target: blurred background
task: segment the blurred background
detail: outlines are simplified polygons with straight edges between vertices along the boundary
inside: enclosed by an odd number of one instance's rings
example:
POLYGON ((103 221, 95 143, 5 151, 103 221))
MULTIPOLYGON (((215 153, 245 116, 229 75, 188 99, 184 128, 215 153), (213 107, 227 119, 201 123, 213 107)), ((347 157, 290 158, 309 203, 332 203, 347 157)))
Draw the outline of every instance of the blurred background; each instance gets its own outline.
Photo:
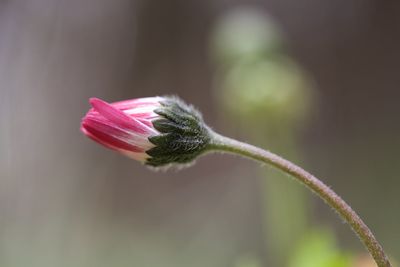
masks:
POLYGON ((361 215, 393 258, 400 259, 400 181, 398 176, 400 141, 400 51, 400 2, 371 0, 357 1, 293 1, 271 0, 262 1, 122 0, 0 0, 0 267, 49 266, 227 267, 317 267, 374 266, 365 255, 365 250, 349 228, 320 200, 296 182, 268 167, 263 169, 256 163, 230 156, 212 155, 200 158, 194 167, 178 172, 153 172, 131 160, 89 141, 79 130, 80 119, 89 108, 88 98, 94 96, 110 101, 155 95, 176 94, 199 108, 210 125, 221 133, 268 148, 300 164, 330 185, 361 215))

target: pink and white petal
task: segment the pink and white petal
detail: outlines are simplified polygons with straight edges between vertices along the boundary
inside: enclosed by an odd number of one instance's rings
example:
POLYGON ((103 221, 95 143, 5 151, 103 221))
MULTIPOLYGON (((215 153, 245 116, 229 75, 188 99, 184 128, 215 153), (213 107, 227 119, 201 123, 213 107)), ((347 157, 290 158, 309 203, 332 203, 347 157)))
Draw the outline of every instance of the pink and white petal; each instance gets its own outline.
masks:
POLYGON ((106 102, 96 98, 90 98, 90 102, 94 109, 107 119, 113 122, 122 128, 126 128, 139 133, 146 134, 150 134, 154 132, 151 128, 132 117, 126 114, 122 111, 114 107, 106 102))
POLYGON ((143 163, 149 158, 149 154, 148 156, 145 152, 134 152, 115 147, 109 144, 104 142, 100 139, 93 135, 85 129, 86 128, 81 127, 81 131, 87 136, 96 142, 106 147, 115 151, 131 158, 135 160, 137 160, 143 163))
POLYGON ((144 150, 146 151, 151 148, 155 146, 150 142, 148 138, 142 139, 144 138, 140 138, 133 136, 131 138, 132 143, 133 141, 135 145, 139 146, 144 150))
POLYGON ((104 118, 94 118, 88 117, 84 119, 83 125, 85 126, 89 125, 101 132, 106 133, 104 134, 110 135, 119 140, 123 142, 139 148, 147 150, 150 143, 148 139, 148 135, 128 130, 121 128, 109 121, 104 118))
POLYGON ((125 100, 112 103, 112 105, 119 109, 123 110, 127 109, 131 109, 139 107, 152 106, 154 105, 159 106, 161 101, 164 99, 161 97, 148 97, 146 98, 138 98, 129 100, 125 100))
POLYGON ((130 115, 130 116, 134 116, 142 114, 148 114, 148 116, 160 116, 153 111, 159 107, 160 106, 151 105, 153 106, 146 106, 129 109, 127 109, 123 110, 123 112, 130 115))
POLYGON ((107 143, 93 135, 91 132, 87 131, 85 127, 83 126, 81 126, 80 130, 88 137, 90 138, 96 142, 108 148, 112 149, 117 150, 117 148, 113 146, 108 143, 107 143))
POLYGON ((109 148, 116 149, 118 150, 121 149, 127 150, 139 153, 144 151, 144 149, 138 146, 129 143, 124 139, 120 137, 111 135, 107 133, 100 130, 94 126, 89 124, 87 124, 85 122, 81 125, 85 129, 86 135, 99 143, 109 148))
POLYGON ((147 119, 141 119, 139 118, 138 120, 149 127, 154 128, 152 121, 147 119))

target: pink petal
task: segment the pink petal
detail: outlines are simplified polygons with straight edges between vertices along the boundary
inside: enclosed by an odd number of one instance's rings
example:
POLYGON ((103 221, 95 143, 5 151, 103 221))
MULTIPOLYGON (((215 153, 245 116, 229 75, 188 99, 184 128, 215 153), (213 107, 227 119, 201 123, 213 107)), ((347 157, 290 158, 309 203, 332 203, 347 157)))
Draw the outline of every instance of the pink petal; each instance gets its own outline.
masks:
POLYGON ((144 119, 138 118, 139 121, 144 124, 148 126, 149 127, 153 127, 153 123, 149 120, 148 119, 144 119))
POLYGON ((147 133, 152 133, 151 129, 145 125, 141 122, 129 116, 122 111, 114 107, 106 102, 101 100, 97 98, 90 98, 90 102, 94 109, 98 112, 103 116, 109 120, 123 128, 126 128, 136 132, 144 134, 147 133))
POLYGON ((112 122, 101 116, 88 115, 84 119, 84 123, 89 124, 104 132, 117 137, 122 140, 126 141, 129 143, 142 147, 143 144, 149 142, 148 140, 149 134, 143 134, 126 129, 120 127, 112 122))
POLYGON ((139 107, 156 106, 160 106, 160 101, 163 99, 160 97, 149 97, 147 98, 140 98, 128 100, 125 100, 112 103, 112 105, 121 110, 132 109, 138 108, 139 107))
POLYGON ((115 150, 119 149, 115 147, 108 143, 107 143, 100 139, 95 136, 90 132, 82 125, 80 129, 85 135, 93 140, 106 147, 115 150))
POLYGON ((130 143, 126 141, 127 136, 126 133, 119 129, 102 123, 94 121, 95 120, 85 119, 82 124, 83 132, 89 137, 103 145, 110 148, 118 149, 122 149, 134 152, 144 152, 143 149, 130 143))

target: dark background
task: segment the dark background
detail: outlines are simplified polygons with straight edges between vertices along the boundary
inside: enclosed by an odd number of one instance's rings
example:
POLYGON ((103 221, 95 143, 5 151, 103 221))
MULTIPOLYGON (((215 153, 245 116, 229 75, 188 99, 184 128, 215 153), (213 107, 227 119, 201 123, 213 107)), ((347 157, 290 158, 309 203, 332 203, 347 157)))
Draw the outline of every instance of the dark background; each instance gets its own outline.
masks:
MULTIPOLYGON (((215 70, 210 55, 210 37, 217 19, 232 7, 245 4, 269 13, 285 33, 290 54, 314 79, 317 98, 310 120, 301 138, 305 168, 321 177, 357 210, 393 257, 400 259, 400 212, 399 180, 400 120, 400 1, 277 1, 234 1, 142 0, 138 1, 76 0, 0 1, 0 266, 231 266, 240 253, 253 253, 265 258, 261 224, 259 183, 256 164, 233 157, 214 155, 201 158, 194 167, 178 172, 151 172, 139 164, 94 144, 79 132, 79 121, 89 107, 87 99, 93 95, 109 101, 156 95, 176 94, 199 108, 204 114, 206 121, 219 131, 235 136, 220 120, 221 108, 216 99, 214 82, 215 70)), ((357 254, 364 250, 348 228, 317 198, 313 196, 313 222, 333 228, 343 248, 357 254)))

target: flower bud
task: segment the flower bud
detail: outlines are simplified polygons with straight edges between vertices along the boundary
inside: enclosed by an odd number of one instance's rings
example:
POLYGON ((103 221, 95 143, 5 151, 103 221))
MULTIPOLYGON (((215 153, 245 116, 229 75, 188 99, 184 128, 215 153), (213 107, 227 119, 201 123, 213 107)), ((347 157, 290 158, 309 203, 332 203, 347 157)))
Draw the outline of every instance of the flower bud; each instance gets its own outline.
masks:
POLYGON ((206 150, 210 140, 208 127, 204 123, 200 113, 176 97, 149 97, 116 102, 111 104, 96 98, 91 98, 89 103, 93 106, 82 120, 81 131, 90 138, 106 147, 117 151, 129 157, 151 166, 157 167, 175 164, 184 164, 189 163, 206 150))

